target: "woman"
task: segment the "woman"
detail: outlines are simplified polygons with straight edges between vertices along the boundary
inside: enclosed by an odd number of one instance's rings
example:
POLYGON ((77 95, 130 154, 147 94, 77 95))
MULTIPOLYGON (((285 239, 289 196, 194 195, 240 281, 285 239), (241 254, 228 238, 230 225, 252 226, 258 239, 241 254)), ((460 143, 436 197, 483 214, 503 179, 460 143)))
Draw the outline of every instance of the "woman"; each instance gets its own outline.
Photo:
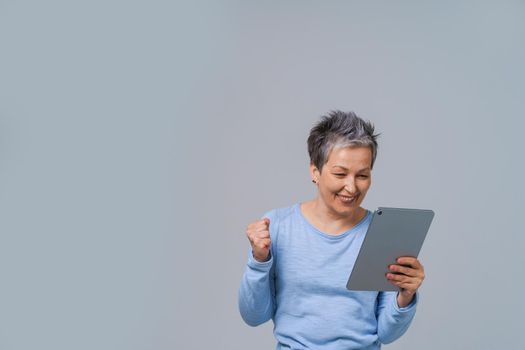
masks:
POLYGON ((401 257, 384 277, 399 288, 399 292, 367 292, 346 290, 346 284, 373 213, 360 206, 371 184, 371 173, 377 153, 377 143, 373 125, 352 113, 335 111, 324 117, 312 130, 308 139, 308 149, 311 161, 310 170, 312 181, 318 188, 317 197, 312 200, 269 211, 263 218, 248 225, 246 233, 251 245, 247 264, 240 287, 238 298, 241 316, 248 325, 256 326, 272 319, 278 349, 376 349, 399 338, 408 328, 415 313, 419 288, 424 278, 424 268, 414 257, 401 257))

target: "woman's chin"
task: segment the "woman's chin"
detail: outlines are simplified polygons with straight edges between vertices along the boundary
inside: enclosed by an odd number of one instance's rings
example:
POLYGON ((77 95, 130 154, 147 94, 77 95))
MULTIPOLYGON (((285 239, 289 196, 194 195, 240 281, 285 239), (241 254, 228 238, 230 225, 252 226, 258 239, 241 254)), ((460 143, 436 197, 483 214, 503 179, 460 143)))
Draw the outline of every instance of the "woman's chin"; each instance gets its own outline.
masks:
POLYGON ((360 207, 358 203, 357 204, 351 205, 345 205, 337 204, 332 208, 342 216, 347 216, 352 214, 359 210, 360 207))

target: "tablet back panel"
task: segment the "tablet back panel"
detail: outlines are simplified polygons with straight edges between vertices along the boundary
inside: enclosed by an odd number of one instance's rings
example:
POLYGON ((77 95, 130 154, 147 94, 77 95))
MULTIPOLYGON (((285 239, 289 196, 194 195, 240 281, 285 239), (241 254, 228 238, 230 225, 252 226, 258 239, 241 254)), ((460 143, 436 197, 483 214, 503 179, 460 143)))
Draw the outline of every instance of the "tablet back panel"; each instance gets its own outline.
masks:
POLYGON ((397 258, 403 256, 410 256, 417 257, 435 213, 431 210, 380 207, 374 213, 362 245, 347 284, 347 289, 361 291, 397 291, 398 288, 389 282, 385 275, 388 271, 388 266, 395 263, 397 258))

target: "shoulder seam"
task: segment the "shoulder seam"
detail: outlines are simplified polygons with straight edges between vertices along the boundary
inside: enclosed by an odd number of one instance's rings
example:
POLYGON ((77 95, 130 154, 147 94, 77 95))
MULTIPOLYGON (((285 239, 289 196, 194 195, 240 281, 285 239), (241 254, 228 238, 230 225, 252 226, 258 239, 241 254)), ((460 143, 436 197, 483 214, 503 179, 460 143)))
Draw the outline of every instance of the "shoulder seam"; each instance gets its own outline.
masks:
POLYGON ((276 226, 275 243, 276 247, 277 247, 280 234, 281 225, 285 218, 291 216, 294 208, 294 205, 290 205, 292 206, 278 208, 275 212, 276 214, 276 226), (285 212, 285 215, 283 215, 283 212, 285 212))

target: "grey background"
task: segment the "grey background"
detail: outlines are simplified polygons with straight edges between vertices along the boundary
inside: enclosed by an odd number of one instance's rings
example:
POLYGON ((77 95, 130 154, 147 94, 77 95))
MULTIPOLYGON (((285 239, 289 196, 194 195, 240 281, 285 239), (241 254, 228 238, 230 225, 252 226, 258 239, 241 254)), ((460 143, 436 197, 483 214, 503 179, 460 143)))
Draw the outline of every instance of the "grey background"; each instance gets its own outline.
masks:
POLYGON ((522 316, 525 311, 523 272, 523 147, 525 68, 525 3, 521 1, 385 1, 381 2, 247 1, 240 2, 98 1, 2 1, 0 10, 0 349, 274 349, 271 322, 253 329, 243 324, 237 310, 237 290, 247 255, 244 227, 268 210, 312 198, 316 194, 308 176, 306 136, 320 115, 332 109, 352 110, 375 123, 381 135, 379 153, 365 207, 390 206, 432 208, 437 214, 420 256, 427 272, 415 321, 405 336, 385 349, 524 349, 522 316))

